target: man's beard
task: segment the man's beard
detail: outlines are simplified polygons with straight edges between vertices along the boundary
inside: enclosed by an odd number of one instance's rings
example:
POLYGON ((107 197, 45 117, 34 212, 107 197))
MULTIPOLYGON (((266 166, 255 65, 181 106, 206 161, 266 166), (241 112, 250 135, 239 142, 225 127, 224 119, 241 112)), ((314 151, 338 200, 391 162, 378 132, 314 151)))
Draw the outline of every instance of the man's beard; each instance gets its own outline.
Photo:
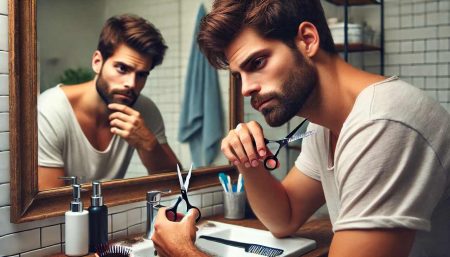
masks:
POLYGON ((137 100, 139 95, 134 91, 131 89, 120 90, 116 89, 117 90, 111 90, 111 92, 107 92, 110 87, 108 83, 104 80, 102 76, 102 72, 100 72, 96 81, 96 89, 100 97, 106 105, 110 104, 111 103, 117 103, 129 106, 130 107, 134 105, 134 104, 137 100), (114 99, 114 98, 115 93, 116 94, 126 95, 129 99, 114 99))
POLYGON ((316 68, 311 64, 299 53, 297 49, 291 49, 295 59, 295 64, 289 73, 287 78, 284 82, 282 86, 281 92, 274 92, 263 95, 253 95, 251 101, 252 106, 254 107, 270 99, 277 101, 277 105, 265 107, 260 111, 264 116, 266 121, 270 126, 275 127, 281 126, 288 121, 298 113, 304 105, 312 93, 318 83, 318 76, 316 68))

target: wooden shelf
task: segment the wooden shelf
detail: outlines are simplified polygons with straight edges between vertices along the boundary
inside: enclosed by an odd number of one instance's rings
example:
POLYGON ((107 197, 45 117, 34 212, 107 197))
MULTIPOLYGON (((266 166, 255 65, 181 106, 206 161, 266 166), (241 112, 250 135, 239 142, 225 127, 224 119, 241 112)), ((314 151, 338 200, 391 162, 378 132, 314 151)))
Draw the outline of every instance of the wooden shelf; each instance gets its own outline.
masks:
MULTIPOLYGON (((348 5, 350 6, 367 5, 380 4, 380 2, 376 0, 348 0, 348 5)), ((345 4, 345 0, 326 0, 326 1, 336 5, 342 6, 345 4)))
MULTIPOLYGON (((348 45, 348 52, 364 52, 373 51, 377 51, 381 50, 381 48, 377 46, 369 45, 361 43, 353 43, 348 45)), ((344 44, 336 44, 336 47, 337 51, 342 52, 344 52, 344 44)))

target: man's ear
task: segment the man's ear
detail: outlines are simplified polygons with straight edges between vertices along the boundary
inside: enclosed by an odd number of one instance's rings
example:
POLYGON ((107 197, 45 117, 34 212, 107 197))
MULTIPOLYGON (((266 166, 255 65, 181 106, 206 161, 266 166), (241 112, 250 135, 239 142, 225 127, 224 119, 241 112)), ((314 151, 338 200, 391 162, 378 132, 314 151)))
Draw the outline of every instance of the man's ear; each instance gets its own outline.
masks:
POLYGON ((101 70, 101 68, 103 64, 103 58, 101 53, 99 52, 101 51, 96 50, 93 55, 92 60, 92 68, 96 74, 99 74, 101 70))
POLYGON ((320 48, 320 39, 319 34, 316 28, 312 23, 308 22, 302 22, 298 27, 297 35, 295 39, 296 44, 299 49, 303 54, 303 55, 311 58, 315 56, 319 50, 320 48))

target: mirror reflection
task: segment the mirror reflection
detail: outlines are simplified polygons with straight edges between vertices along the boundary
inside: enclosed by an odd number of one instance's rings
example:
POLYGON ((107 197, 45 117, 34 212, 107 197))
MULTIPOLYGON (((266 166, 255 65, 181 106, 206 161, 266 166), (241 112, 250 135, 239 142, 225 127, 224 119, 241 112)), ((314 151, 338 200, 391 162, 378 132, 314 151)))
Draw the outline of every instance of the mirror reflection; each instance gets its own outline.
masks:
POLYGON ((97 180, 108 180, 143 176, 175 170, 177 162, 187 169, 193 161, 196 168, 201 167, 227 164, 226 160, 220 153, 220 141, 228 127, 228 73, 205 67, 195 43, 195 27, 205 11, 202 6, 210 6, 210 1, 190 0, 138 0, 122 1, 116 0, 82 1, 58 0, 37 0, 38 67, 40 95, 38 101, 38 118, 39 136, 38 171, 39 191, 66 185, 57 177, 78 175, 81 183, 97 180))

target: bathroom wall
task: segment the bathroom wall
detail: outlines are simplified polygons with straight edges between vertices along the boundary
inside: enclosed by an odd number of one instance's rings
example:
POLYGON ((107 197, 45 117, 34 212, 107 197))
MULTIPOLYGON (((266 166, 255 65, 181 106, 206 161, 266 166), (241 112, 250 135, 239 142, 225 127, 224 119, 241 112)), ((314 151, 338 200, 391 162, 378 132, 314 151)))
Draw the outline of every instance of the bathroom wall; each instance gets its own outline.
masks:
MULTIPOLYGON (((449 0, 392 0, 386 2, 386 74, 398 74, 403 78, 429 93, 433 97, 438 99, 445 108, 450 111, 450 86, 449 79, 450 41, 449 0)), ((0 256, 43 256, 61 251, 63 239, 64 221, 62 217, 52 218, 40 221, 12 225, 9 221, 10 217, 9 182, 9 141, 8 114, 9 110, 8 67, 8 15, 7 0, 0 0, 0 256)), ((144 223, 145 215, 144 202, 132 204, 111 208, 109 217, 111 234, 112 238, 141 231, 144 223)), ((221 188, 216 187, 196 192, 192 199, 197 204, 202 206, 203 215, 222 213, 223 208, 221 194, 221 188)), ((363 58, 362 64, 368 69, 377 70, 377 57, 357 56, 354 61, 359 61, 363 58)), ((351 9, 353 14, 370 17, 376 19, 373 9, 363 7, 359 9, 351 9)), ((184 50, 189 49, 190 43, 182 42, 182 53, 187 56, 184 50)), ((341 9, 332 9, 332 13, 339 13, 341 9)), ((378 21, 374 20, 373 25, 378 21)))

